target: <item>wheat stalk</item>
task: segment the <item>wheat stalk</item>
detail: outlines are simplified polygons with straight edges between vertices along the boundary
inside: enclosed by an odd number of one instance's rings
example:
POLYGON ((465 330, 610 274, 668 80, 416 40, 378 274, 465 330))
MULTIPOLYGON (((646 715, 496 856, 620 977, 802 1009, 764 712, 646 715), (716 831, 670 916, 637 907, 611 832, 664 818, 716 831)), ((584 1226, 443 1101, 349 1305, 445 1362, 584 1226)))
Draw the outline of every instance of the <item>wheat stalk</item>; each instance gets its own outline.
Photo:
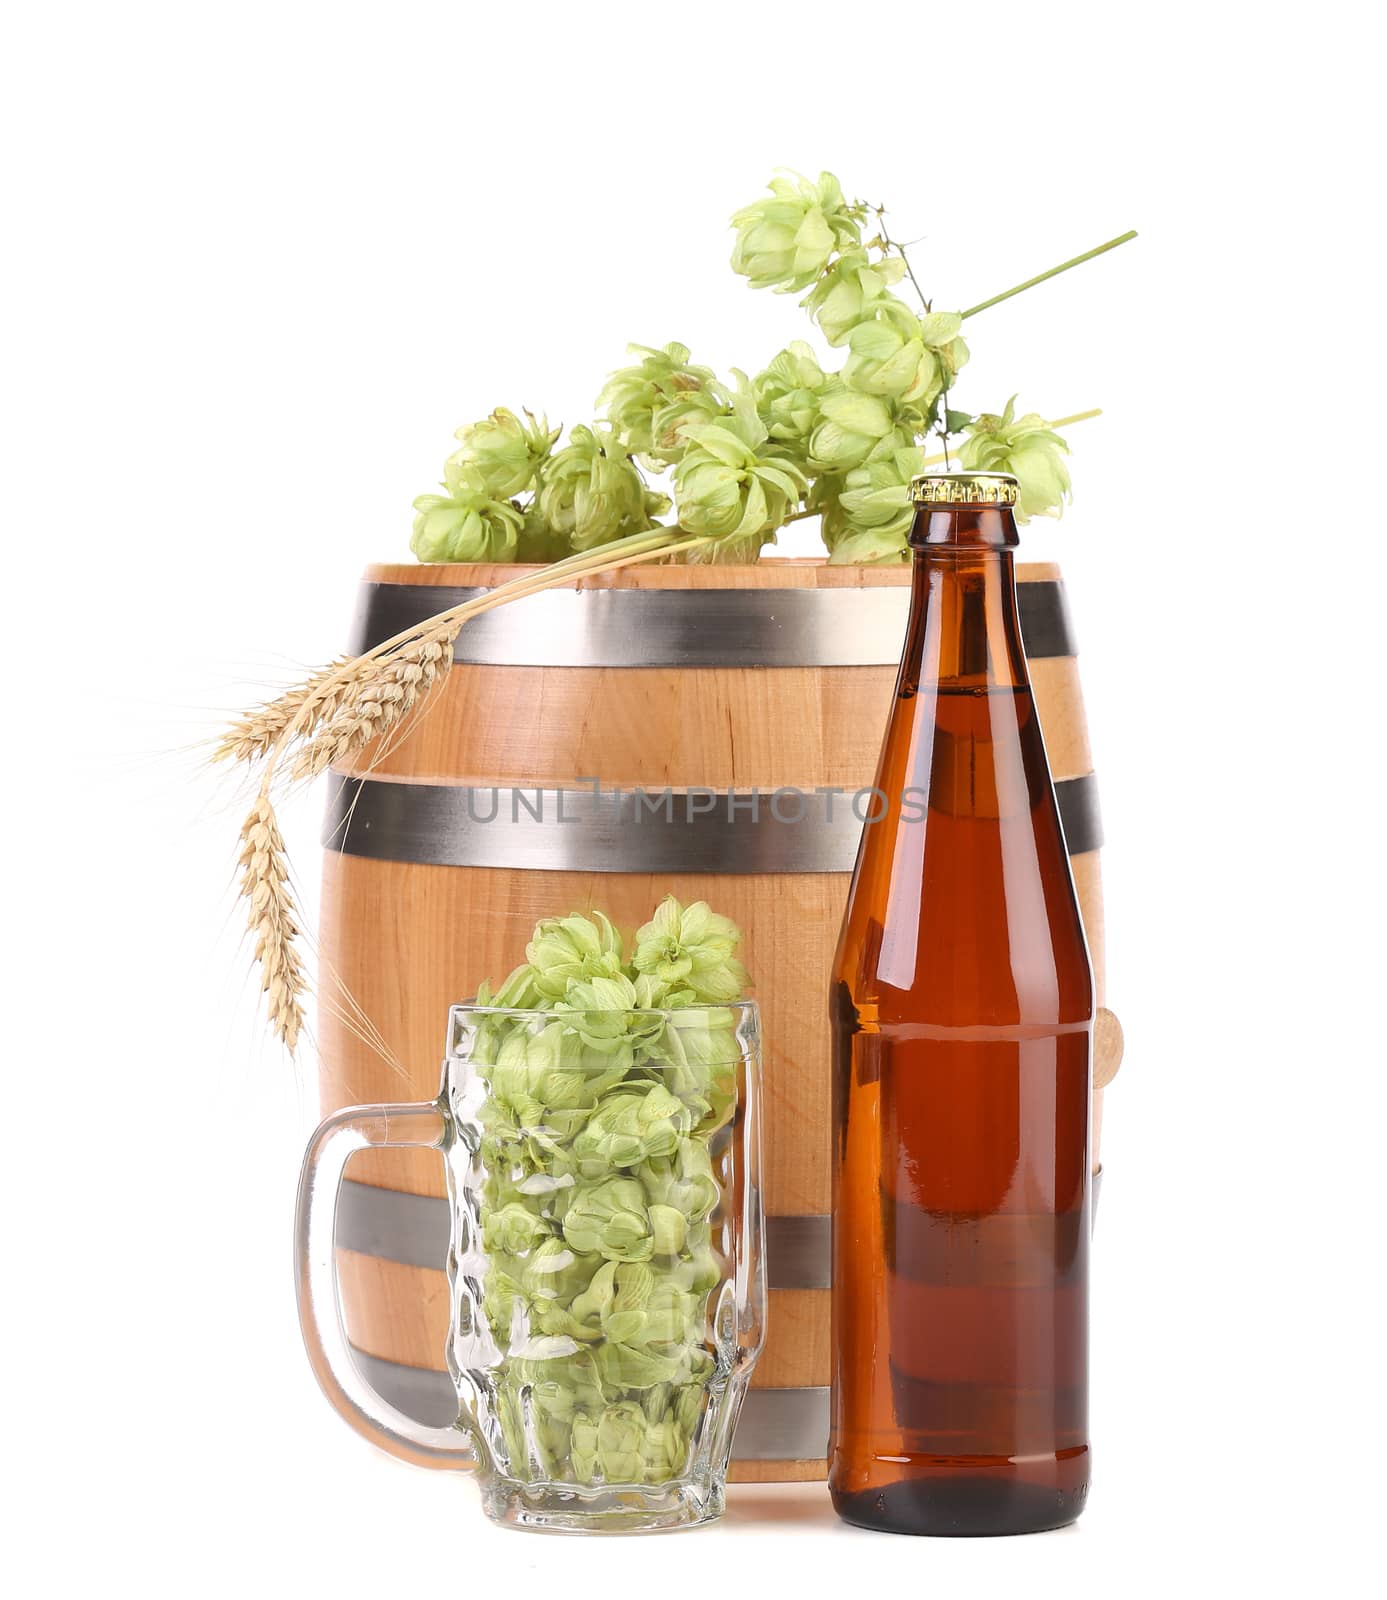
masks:
POLYGON ((261 779, 255 803, 241 828, 240 893, 250 904, 249 925, 255 937, 254 960, 259 965, 271 1028, 292 1056, 304 1024, 308 979, 296 945, 300 927, 272 795, 280 763, 292 751, 291 780, 312 777, 404 724, 451 664, 454 639, 465 622, 478 614, 585 574, 595 574, 661 558, 711 542, 702 537, 670 541, 668 529, 660 529, 552 564, 538 572, 505 582, 486 594, 428 618, 366 652, 320 669, 276 700, 240 718, 221 740, 212 759, 261 763, 261 779))
POLYGON ((440 623, 351 680, 338 696, 339 708, 331 716, 320 719, 317 732, 300 745, 291 769, 292 780, 312 779, 331 766, 348 760, 365 746, 382 737, 409 715, 418 701, 452 665, 453 639, 461 624, 440 623))

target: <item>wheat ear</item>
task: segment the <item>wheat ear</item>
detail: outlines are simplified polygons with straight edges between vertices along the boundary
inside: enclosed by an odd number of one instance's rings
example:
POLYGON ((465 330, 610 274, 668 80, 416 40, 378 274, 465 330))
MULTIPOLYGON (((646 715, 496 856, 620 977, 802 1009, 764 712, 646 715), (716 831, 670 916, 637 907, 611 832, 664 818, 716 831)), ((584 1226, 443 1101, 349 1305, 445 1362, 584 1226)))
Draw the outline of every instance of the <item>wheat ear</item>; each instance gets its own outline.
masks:
POLYGON ((261 779, 256 801, 241 830, 241 895, 250 902, 250 922, 271 1027, 292 1056, 304 1024, 307 977, 295 944, 300 925, 289 879, 288 864, 271 796, 279 761, 297 746, 291 776, 308 777, 347 757, 387 732, 399 729, 451 663, 453 642, 462 625, 475 615, 582 575, 592 575, 658 559, 710 543, 706 536, 671 542, 665 529, 616 542, 604 550, 583 553, 502 585, 482 596, 434 615, 358 656, 316 671, 305 683, 242 719, 224 737, 214 758, 261 762, 261 779))
POLYGON ((461 623, 445 623, 435 626, 388 657, 372 664, 373 670, 357 676, 341 690, 334 715, 319 721, 318 731, 300 747, 290 770, 293 780, 312 779, 334 764, 342 763, 401 723, 441 676, 445 676, 452 663, 453 639, 461 623))
POLYGON ((305 1017, 303 1001, 308 984, 295 942, 300 926, 290 884, 287 859, 275 812, 266 791, 262 790, 241 828, 240 871, 240 893, 249 903, 248 926, 254 937, 254 960, 260 967, 268 1021, 291 1055, 295 1050, 305 1017))
POLYGON ((340 707, 344 684, 338 681, 338 674, 355 659, 345 656, 316 671, 303 684, 297 685, 276 698, 241 715, 223 733, 210 759, 214 762, 253 762, 266 757, 306 705, 311 705, 314 727, 331 718, 340 707))

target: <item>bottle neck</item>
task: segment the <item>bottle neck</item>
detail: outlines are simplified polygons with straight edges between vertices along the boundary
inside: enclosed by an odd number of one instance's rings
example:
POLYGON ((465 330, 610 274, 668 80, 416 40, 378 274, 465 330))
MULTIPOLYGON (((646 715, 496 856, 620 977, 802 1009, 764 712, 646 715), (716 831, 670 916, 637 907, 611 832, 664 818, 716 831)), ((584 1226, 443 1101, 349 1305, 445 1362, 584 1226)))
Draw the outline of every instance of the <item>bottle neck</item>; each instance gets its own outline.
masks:
POLYGON ((1018 542, 1013 511, 1007 506, 921 507, 910 537, 914 563, 911 613, 901 687, 914 688, 922 684, 980 691, 995 687, 1028 688, 1029 680, 1020 631, 1012 552, 1018 542))

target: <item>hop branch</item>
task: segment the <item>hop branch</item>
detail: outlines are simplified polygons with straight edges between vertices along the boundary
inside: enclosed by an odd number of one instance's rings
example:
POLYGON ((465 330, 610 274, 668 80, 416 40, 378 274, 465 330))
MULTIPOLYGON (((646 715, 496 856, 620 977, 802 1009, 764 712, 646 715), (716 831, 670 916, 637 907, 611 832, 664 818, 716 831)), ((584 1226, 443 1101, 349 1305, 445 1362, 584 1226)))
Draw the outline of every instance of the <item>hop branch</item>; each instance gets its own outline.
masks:
POLYGON ((970 354, 960 331, 967 318, 1133 238, 1129 233, 960 312, 935 312, 884 225, 884 208, 847 200, 837 178, 823 172, 815 182, 791 173, 776 176, 766 196, 735 213, 732 268, 756 287, 797 294, 831 349, 847 351, 838 370, 827 370, 807 342, 795 341, 752 378, 737 370, 727 385, 680 344, 629 347, 635 361, 612 374, 597 399, 598 420, 571 428, 566 440, 544 417, 501 409, 457 432, 458 447, 444 464, 442 491, 417 498, 412 547, 422 561, 546 563, 468 603, 448 609, 357 657, 339 659, 234 722, 214 747, 212 761, 247 765, 260 776, 256 803, 241 829, 241 881, 272 1028, 292 1053, 303 1028, 307 976, 297 951, 299 924, 273 801, 277 784, 301 782, 389 747, 447 675, 457 631, 475 614, 574 579, 648 561, 751 561, 786 523, 817 514, 832 563, 904 560, 910 520, 909 479, 939 459, 924 454, 928 435, 962 433, 961 463, 1017 475, 1022 516, 1058 514, 1071 489, 1059 429, 1096 411, 1048 423, 1033 412, 1016 418, 1013 399, 1002 412, 975 416, 948 408, 947 399, 970 354), (907 276, 921 294, 918 312, 893 292, 907 276), (874 214, 878 235, 864 244, 861 232, 874 214), (670 473, 669 494, 648 479, 670 473))
POLYGON ((1134 238, 1130 232, 962 311, 935 311, 902 246, 889 237, 885 207, 848 199, 833 173, 814 180, 787 171, 771 178, 768 194, 735 212, 732 266, 752 287, 796 294, 831 348, 847 351, 838 371, 825 370, 809 345, 797 340, 751 379, 739 371, 727 385, 680 344, 629 347, 637 361, 612 373, 597 399, 598 422, 573 426, 562 449, 546 420, 501 409, 458 432, 460 447, 445 463, 443 493, 417 499, 413 547, 422 560, 550 561, 663 525, 669 532, 726 530, 720 542, 687 559, 753 562, 785 523, 816 512, 833 563, 900 562, 907 556, 909 478, 923 468, 925 441, 937 434, 948 461, 951 436, 962 435, 961 464, 1014 473, 1020 484, 1019 516, 1059 515, 1068 497, 1067 446, 1036 413, 971 415, 946 403, 970 355, 961 330, 966 319, 1134 238), (893 291, 907 278, 920 299, 918 310, 893 291), (646 477, 673 472, 668 495, 646 477), (873 218, 878 231, 864 243, 863 230, 873 218), (673 500, 675 521, 658 523, 673 500))

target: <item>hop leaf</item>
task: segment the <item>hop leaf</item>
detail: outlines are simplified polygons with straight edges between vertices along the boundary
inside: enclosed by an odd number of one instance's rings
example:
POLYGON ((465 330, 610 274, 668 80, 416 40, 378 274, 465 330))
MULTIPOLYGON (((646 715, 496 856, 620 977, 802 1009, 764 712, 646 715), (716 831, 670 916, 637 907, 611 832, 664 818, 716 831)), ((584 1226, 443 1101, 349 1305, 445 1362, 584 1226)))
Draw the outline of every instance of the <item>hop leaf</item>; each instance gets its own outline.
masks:
POLYGON ((837 178, 824 171, 816 183, 793 172, 770 180, 771 195, 739 210, 731 219, 737 235, 731 262, 734 271, 748 278, 753 288, 773 287, 779 292, 797 292, 817 280, 834 253, 858 247, 866 208, 846 202, 837 178))
POLYGON ((689 348, 675 342, 658 349, 632 344, 628 350, 643 359, 612 374, 597 400, 622 446, 653 470, 672 463, 683 453, 684 443, 679 433, 684 423, 726 412, 731 397, 709 368, 689 364, 689 348))
POLYGON ((675 469, 675 495, 681 525, 692 533, 709 535, 725 543, 724 554, 753 555, 784 520, 790 505, 808 492, 808 482, 802 470, 774 446, 767 446, 768 436, 749 389, 742 390, 731 415, 707 422, 686 425, 683 431, 689 447, 675 469))
POLYGON ((488 418, 458 430, 457 435, 462 447, 450 458, 450 464, 474 474, 494 498, 507 499, 525 493, 533 487, 539 467, 549 456, 561 430, 549 430, 547 419, 538 420, 526 410, 524 423, 506 408, 497 408, 488 418))
POLYGON ((540 518, 553 535, 568 540, 574 550, 582 551, 654 526, 654 518, 669 508, 669 498, 647 489, 639 472, 614 431, 608 426, 587 427, 580 425, 572 428, 568 445, 551 457, 541 471, 537 507, 540 518))
POLYGON ((1002 415, 981 414, 970 424, 960 453, 963 466, 970 470, 1006 472, 1018 478, 1017 520, 1024 523, 1035 516, 1060 516, 1070 493, 1070 478, 1062 456, 1070 451, 1068 445, 1036 412, 1014 418, 1015 396, 1011 397, 1002 415))
POLYGON ((506 562, 515 559, 518 534, 524 517, 509 501, 493 495, 479 475, 448 464, 445 495, 423 495, 416 499, 411 549, 422 562, 506 562))
POLYGON ((905 263, 902 257, 888 257, 872 263, 863 250, 853 250, 841 256, 828 269, 801 303, 815 319, 831 346, 842 346, 853 328, 870 317, 876 303, 889 296, 889 288, 900 281, 905 273, 905 263))

